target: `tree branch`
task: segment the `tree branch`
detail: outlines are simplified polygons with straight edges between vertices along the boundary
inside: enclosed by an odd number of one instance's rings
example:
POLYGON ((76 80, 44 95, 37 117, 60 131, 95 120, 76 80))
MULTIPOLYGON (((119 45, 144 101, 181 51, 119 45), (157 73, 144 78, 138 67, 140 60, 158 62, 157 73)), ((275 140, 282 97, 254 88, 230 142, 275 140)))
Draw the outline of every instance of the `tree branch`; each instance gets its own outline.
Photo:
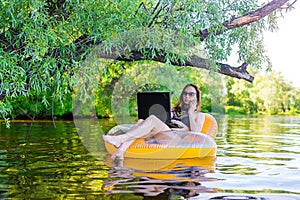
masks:
POLYGON ((255 11, 249 13, 241 17, 240 17, 233 19, 229 22, 224 24, 228 29, 235 28, 246 25, 250 23, 252 23, 261 19, 273 12, 277 9, 279 8, 289 1, 290 0, 273 0, 264 6, 260 8, 255 11))
MULTIPOLYGON (((254 78, 254 77, 250 75, 247 71, 247 66, 249 66, 245 63, 238 67, 233 67, 227 64, 221 63, 215 63, 220 67, 214 71, 218 73, 230 76, 235 78, 242 79, 243 79, 249 82, 253 82, 254 78)), ((211 65, 208 64, 208 60, 195 55, 192 55, 187 59, 183 61, 172 61, 171 64, 175 66, 187 66, 205 69, 208 70, 214 70, 211 65)), ((134 61, 149 60, 149 59, 145 57, 143 53, 139 51, 132 51, 130 56, 129 58, 122 55, 123 56, 118 56, 115 54, 99 54, 98 56, 101 58, 111 59, 130 62, 134 61)), ((151 60, 163 63, 166 63, 166 53, 161 51, 156 51, 156 56, 151 59, 151 60)))
POLYGON ((152 15, 154 15, 148 25, 148 27, 151 27, 154 22, 157 17, 158 19, 158 17, 161 12, 163 8, 161 7, 157 12, 156 11, 160 6, 161 2, 162 1, 158 1, 158 2, 155 8, 154 9, 153 8, 152 15), (156 13, 155 15, 155 11, 156 12, 156 13))
POLYGON ((145 2, 141 2, 138 8, 135 13, 135 17, 142 6, 146 12, 147 10, 147 13, 149 13, 147 8, 144 3, 145 2))
MULTIPOLYGON (((277 9, 281 7, 289 1, 292 1, 290 0, 273 0, 264 6, 256 10, 239 17, 231 19, 230 21, 226 21, 222 24, 227 28, 214 33, 218 35, 224 33, 225 31, 247 25, 260 20, 261 19, 275 11, 277 9)), ((205 30, 200 30, 198 34, 194 35, 197 37, 201 37, 199 38, 203 41, 210 34, 209 29, 203 29, 205 30)))
POLYGON ((294 0, 291 4, 287 5, 287 7, 283 7, 281 8, 286 9, 286 11, 292 7, 297 1, 298 0, 294 0))
POLYGON ((4 44, 5 46, 4 50, 6 51, 10 51, 14 50, 13 45, 11 44, 4 38, 2 34, 0 34, 0 43, 4 44))

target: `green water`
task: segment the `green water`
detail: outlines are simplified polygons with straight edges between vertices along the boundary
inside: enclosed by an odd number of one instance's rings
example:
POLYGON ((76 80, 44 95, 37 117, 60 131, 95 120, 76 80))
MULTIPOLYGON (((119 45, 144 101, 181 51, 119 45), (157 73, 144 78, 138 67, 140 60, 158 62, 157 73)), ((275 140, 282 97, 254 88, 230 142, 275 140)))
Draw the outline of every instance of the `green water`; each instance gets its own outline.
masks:
POLYGON ((0 122, 0 199, 156 199, 207 199, 220 196, 234 195, 283 199, 300 199, 300 117, 282 116, 215 116, 219 125, 219 132, 216 139, 218 147, 216 160, 204 160, 199 159, 184 161, 161 161, 125 159, 124 163, 112 163, 105 150, 101 136, 101 132, 105 132, 115 125, 115 122, 106 120, 94 121, 83 119, 75 122, 71 121, 56 121, 54 125, 52 121, 37 121, 33 123, 29 121, 21 121, 13 122, 10 129, 6 129, 4 122, 0 122))

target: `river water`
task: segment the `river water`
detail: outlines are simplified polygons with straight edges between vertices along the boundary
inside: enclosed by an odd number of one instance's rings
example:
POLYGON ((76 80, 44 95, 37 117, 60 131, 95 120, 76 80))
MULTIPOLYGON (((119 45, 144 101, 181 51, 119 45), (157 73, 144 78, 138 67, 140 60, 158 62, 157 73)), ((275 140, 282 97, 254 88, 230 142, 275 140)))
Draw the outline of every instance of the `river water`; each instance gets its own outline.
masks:
POLYGON ((216 140, 218 147, 216 158, 177 160, 157 160, 125 159, 123 163, 114 163, 106 153, 101 136, 102 132, 106 132, 116 124, 113 120, 98 120, 90 124, 91 120, 83 119, 79 122, 67 121, 34 121, 13 121, 10 129, 5 128, 4 122, 0 122, 0 199, 131 199, 223 199, 263 199, 300 199, 300 116, 237 116, 217 115, 219 130, 216 140))

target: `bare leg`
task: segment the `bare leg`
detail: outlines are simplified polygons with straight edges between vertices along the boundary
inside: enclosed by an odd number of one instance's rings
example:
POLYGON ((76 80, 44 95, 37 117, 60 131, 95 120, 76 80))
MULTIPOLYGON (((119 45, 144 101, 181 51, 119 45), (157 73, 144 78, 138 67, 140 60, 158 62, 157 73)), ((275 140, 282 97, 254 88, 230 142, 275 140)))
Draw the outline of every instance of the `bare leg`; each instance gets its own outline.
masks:
MULTIPOLYGON (((114 146, 119 147, 123 141, 134 139, 133 137, 128 138, 128 133, 127 135, 125 134, 121 134, 123 135, 119 135, 117 136, 119 137, 115 137, 118 135, 105 135, 102 136, 104 140, 114 145, 114 146)), ((134 129, 144 122, 144 120, 143 119, 139 119, 136 124, 134 124, 131 128, 127 130, 128 131, 124 133, 126 133, 130 132, 133 128, 134 129)))
POLYGON ((121 146, 122 143, 128 141, 133 140, 138 138, 142 138, 148 136, 152 132, 157 132, 166 130, 170 130, 168 126, 155 116, 151 115, 146 119, 133 127, 125 134, 114 136, 104 135, 103 138, 106 141, 112 144, 117 147, 121 146))
POLYGON ((123 142, 129 141, 135 139, 126 134, 122 134, 122 135, 115 136, 105 135, 102 136, 104 141, 105 141, 113 145, 118 148, 122 145, 123 142))
POLYGON ((124 155, 124 153, 133 141, 138 138, 142 138, 151 136, 161 131, 166 131, 171 129, 168 126, 155 116, 151 114, 146 120, 142 121, 137 125, 136 125, 125 134, 116 136, 106 136, 108 135, 103 136, 103 139, 119 148, 120 146, 120 149, 111 157, 114 158, 118 158, 122 159, 124 155))
MULTIPOLYGON (((131 141, 123 142, 121 145, 118 149, 111 157, 113 160, 123 160, 124 158, 124 153, 127 149, 134 141, 135 140, 129 140, 131 141)), ((129 131, 133 128, 138 126, 144 122, 144 120, 143 119, 139 119, 137 122, 129 131)))
POLYGON ((121 143, 124 142, 128 139, 130 142, 130 140, 134 140, 135 138, 133 137, 127 137, 129 132, 133 129, 134 129, 144 122, 144 121, 145 120, 141 119, 137 121, 137 123, 128 130, 127 133, 120 135, 116 136, 104 135, 102 136, 104 140, 112 144, 116 147, 118 148, 119 147, 123 144, 121 143), (126 136, 127 138, 125 138, 126 136))
POLYGON ((111 157, 113 160, 118 159, 124 159, 124 154, 125 152, 134 141, 135 140, 131 140, 131 141, 124 142, 111 157))
POLYGON ((133 127, 139 126, 140 124, 144 122, 144 119, 139 119, 135 125, 133 127))

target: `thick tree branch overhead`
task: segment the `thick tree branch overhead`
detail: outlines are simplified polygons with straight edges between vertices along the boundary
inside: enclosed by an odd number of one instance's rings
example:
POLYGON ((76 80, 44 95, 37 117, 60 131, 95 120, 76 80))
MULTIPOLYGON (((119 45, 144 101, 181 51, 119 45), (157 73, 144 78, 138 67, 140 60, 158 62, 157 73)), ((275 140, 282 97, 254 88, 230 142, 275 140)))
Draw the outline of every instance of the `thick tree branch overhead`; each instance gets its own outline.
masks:
MULTIPOLYGON (((254 77, 250 75, 247 71, 247 65, 248 64, 244 63, 239 67, 233 67, 227 64, 221 63, 216 63, 218 67, 215 71, 218 73, 236 78, 241 79, 243 79, 251 83, 254 79, 254 77)), ((212 70, 211 64, 210 66, 208 60, 195 55, 194 55, 192 56, 191 56, 187 59, 183 61, 175 60, 177 61, 172 61, 171 64, 175 66, 187 66, 209 70, 212 70)), ((139 51, 133 51, 129 54, 132 56, 122 56, 124 55, 119 56, 115 54, 98 54, 99 57, 103 58, 129 62, 136 61, 146 60, 145 56, 139 51)), ((166 62, 166 57, 167 57, 166 53, 159 51, 161 52, 156 52, 156 56, 151 59, 154 61, 164 63, 166 62)))

